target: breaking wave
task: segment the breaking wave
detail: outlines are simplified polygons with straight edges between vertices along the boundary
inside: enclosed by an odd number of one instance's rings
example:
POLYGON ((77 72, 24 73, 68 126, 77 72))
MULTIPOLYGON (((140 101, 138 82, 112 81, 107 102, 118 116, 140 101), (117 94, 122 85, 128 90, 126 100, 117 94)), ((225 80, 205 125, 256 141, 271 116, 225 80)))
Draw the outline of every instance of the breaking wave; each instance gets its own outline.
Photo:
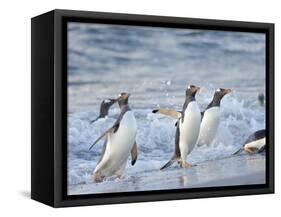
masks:
MULTIPOLYGON (((245 140, 252 132, 265 127, 265 108, 261 106, 254 100, 252 102, 239 99, 234 92, 222 100, 221 109, 221 117, 218 132, 213 146, 207 146, 196 147, 191 154, 187 157, 189 162, 196 164, 206 161, 224 158, 232 155, 236 150, 240 148, 245 140)), ((119 113, 119 108, 115 107, 110 112, 109 118, 105 119, 100 119, 92 124, 89 123, 98 115, 94 112, 80 112, 70 113, 68 119, 68 184, 74 184, 91 183, 90 176, 100 157, 103 144, 102 140, 90 151, 88 150, 92 143, 99 136, 114 123, 119 113)), ((138 125, 137 140, 139 154, 137 164, 133 167, 127 164, 126 174, 133 176, 140 172, 158 170, 171 156, 174 149, 175 127, 175 119, 152 113, 151 109, 135 109, 134 111, 138 125)), ((198 101, 202 110, 211 98, 210 91, 204 91, 198 95, 198 101)))

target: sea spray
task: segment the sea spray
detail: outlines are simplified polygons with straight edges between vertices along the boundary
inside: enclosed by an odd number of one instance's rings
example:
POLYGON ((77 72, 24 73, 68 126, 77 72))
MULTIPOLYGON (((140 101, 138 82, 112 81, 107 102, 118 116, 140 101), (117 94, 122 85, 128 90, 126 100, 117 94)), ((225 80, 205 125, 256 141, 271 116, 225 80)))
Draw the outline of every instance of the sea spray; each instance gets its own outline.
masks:
MULTIPOLYGON (((250 104, 236 98, 235 94, 231 94, 223 99, 221 106, 221 117, 217 136, 214 142, 210 147, 204 146, 197 148, 188 156, 189 162, 196 164, 210 160, 214 160, 224 158, 229 156, 242 145, 244 140, 254 131, 265 127, 265 118, 263 109, 259 107, 253 107, 249 108, 250 104)), ((100 157, 103 145, 103 141, 99 142, 91 151, 87 151, 89 147, 96 138, 113 124, 118 113, 118 109, 114 109, 111 114, 107 119, 101 119, 90 125, 90 120, 95 116, 93 112, 85 112, 81 113, 77 112, 68 114, 68 180, 69 184, 87 183, 90 181, 90 175, 100 157)), ((135 109, 134 111, 138 124, 137 142, 139 154, 138 161, 134 167, 128 165, 126 171, 126 175, 134 176, 138 173, 148 170, 158 170, 161 165, 167 161, 174 150, 175 124, 175 119, 151 113, 151 109, 135 109)), ((204 93, 201 93, 201 100, 207 102, 211 99, 209 94, 202 100, 204 93)))

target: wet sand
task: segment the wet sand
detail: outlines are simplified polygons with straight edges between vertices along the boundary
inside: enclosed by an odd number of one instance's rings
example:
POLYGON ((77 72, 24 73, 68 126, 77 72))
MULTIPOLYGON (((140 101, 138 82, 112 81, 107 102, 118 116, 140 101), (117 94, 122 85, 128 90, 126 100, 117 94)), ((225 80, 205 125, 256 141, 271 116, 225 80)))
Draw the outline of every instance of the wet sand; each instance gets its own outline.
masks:
POLYGON ((89 194, 102 193, 137 191, 170 189, 191 188, 206 187, 225 186, 242 185, 255 184, 265 184, 265 156, 257 154, 258 155, 238 155, 223 159, 203 162, 188 169, 183 169, 176 167, 171 168, 163 171, 157 170, 148 171, 129 176, 126 176, 122 179, 109 179, 101 183, 69 185, 68 190, 69 195, 89 194))

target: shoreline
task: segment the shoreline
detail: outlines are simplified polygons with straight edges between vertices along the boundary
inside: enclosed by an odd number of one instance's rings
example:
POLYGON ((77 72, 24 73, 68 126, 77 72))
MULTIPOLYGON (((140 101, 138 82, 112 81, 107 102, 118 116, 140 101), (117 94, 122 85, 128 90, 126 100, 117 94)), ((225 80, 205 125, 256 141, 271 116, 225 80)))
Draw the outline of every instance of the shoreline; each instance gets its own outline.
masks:
POLYGON ((259 184, 265 184, 265 156, 260 154, 252 155, 244 155, 237 155, 222 159, 203 162, 189 169, 182 169, 177 167, 168 169, 163 171, 157 170, 148 171, 127 175, 122 179, 110 179, 100 183, 80 184, 68 186, 68 195, 93 194, 102 193, 125 192, 138 191, 161 190, 189 188, 211 187, 222 186, 244 185, 259 184))

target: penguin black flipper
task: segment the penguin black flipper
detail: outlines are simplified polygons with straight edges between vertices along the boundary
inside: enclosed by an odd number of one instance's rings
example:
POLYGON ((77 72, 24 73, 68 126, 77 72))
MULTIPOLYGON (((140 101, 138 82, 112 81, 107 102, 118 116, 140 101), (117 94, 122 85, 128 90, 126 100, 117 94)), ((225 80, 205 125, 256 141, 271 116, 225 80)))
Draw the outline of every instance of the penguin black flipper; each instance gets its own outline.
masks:
POLYGON ((167 162, 164 166, 159 169, 162 170, 170 166, 176 161, 176 157, 174 156, 173 156, 170 161, 167 162))
POLYGON ((236 152, 235 152, 231 155, 236 155, 243 151, 243 148, 238 149, 236 152))
POLYGON ((113 129, 113 133, 116 133, 119 128, 120 124, 121 123, 118 123, 114 125, 113 129))
POLYGON ((204 116, 205 111, 204 111, 202 112, 201 113, 201 122, 204 116))
POLYGON ((136 142, 135 142, 131 150, 131 165, 134 165, 136 163, 137 157, 137 146, 136 142))
POLYGON ((110 132, 116 133, 118 131, 120 123, 123 117, 127 110, 125 110, 121 112, 118 118, 112 127, 110 128, 106 131, 99 137, 98 138, 92 145, 89 149, 89 150, 100 140, 110 132))
POLYGON ((120 124, 120 122, 122 119, 127 110, 123 110, 125 111, 122 111, 118 118, 112 127, 110 128, 106 131, 99 137, 98 138, 92 145, 89 149, 89 150, 100 140, 110 132, 116 133, 118 131, 120 124))
POLYGON ((91 124, 97 121, 100 117, 99 115, 97 118, 91 121, 90 120, 90 124, 91 124))
POLYGON ((180 121, 180 117, 175 123, 175 127, 178 127, 179 121, 180 121))
POLYGON ((178 125, 176 130, 175 141, 175 154, 174 154, 176 158, 180 158, 180 149, 179 145, 180 141, 180 132, 179 125, 178 125))
POLYGON ((110 128, 104 132, 101 136, 97 138, 95 142, 90 146, 89 150, 97 143, 110 132, 113 132, 114 128, 114 126, 110 128))
POLYGON ((120 124, 121 121, 124 115, 127 111, 128 110, 125 110, 121 111, 121 112, 118 118, 113 126, 114 130, 113 129, 113 133, 116 133, 118 131, 120 124))

